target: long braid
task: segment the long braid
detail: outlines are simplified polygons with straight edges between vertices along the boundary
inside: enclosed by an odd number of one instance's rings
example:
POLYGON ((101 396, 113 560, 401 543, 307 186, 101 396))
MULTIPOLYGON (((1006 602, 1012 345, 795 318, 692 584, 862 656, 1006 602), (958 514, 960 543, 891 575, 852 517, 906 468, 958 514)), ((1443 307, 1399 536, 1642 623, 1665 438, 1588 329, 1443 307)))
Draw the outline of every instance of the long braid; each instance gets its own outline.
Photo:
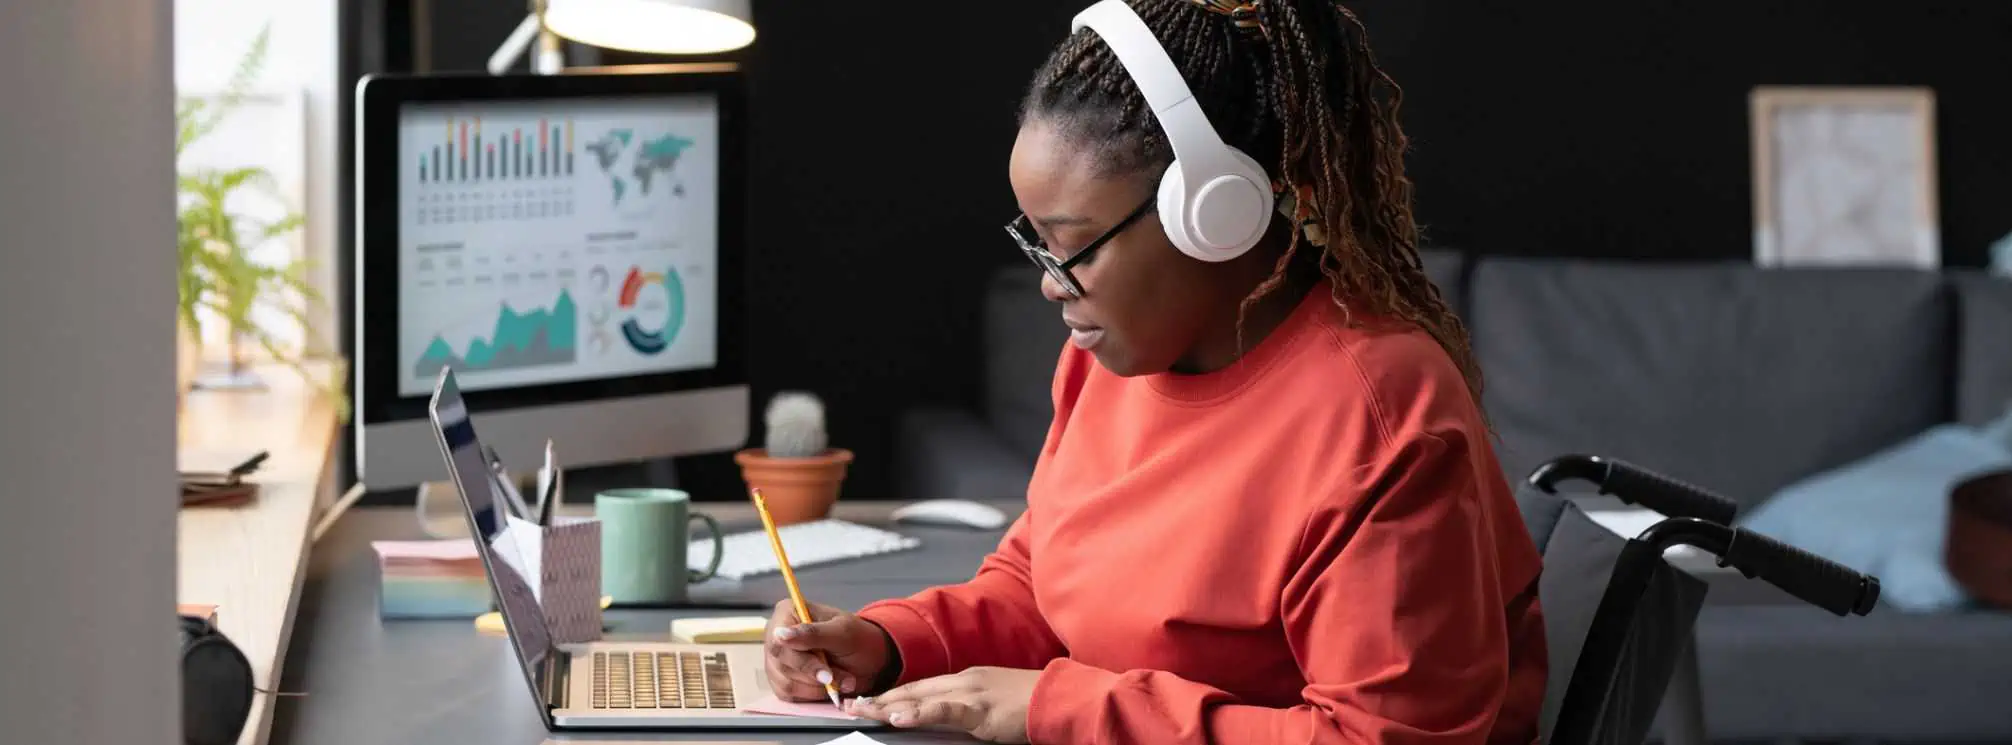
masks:
MULTIPOLYGON (((1412 186, 1402 167, 1408 141, 1398 123, 1403 91, 1376 62, 1360 18, 1333 0, 1128 0, 1165 47, 1207 116, 1226 140, 1267 166, 1286 194, 1314 210, 1305 231, 1296 230, 1273 272, 1243 303, 1244 311, 1284 284, 1295 267, 1312 266, 1331 281, 1334 301, 1353 322, 1356 310, 1401 319, 1425 330, 1445 349, 1461 371, 1478 406, 1483 382, 1465 327, 1424 272, 1418 251, 1419 231, 1412 210, 1412 186), (1316 244, 1317 253, 1302 253, 1302 243, 1316 244)), ((1162 132, 1125 69, 1091 31, 1075 33, 1053 53, 1035 79, 1022 108, 1022 117, 1037 115, 1060 124, 1066 137, 1101 147, 1097 168, 1106 175, 1166 166, 1173 158, 1162 132)))

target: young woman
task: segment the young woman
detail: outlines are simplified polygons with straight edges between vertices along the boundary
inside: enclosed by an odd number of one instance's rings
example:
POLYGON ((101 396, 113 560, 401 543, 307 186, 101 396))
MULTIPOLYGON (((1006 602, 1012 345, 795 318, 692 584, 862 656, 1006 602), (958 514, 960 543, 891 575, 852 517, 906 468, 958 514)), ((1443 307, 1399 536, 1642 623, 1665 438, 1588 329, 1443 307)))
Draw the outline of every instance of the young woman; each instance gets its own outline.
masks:
POLYGON ((1008 173, 1023 214, 1008 229, 1047 274, 1042 287, 1072 330, 1053 379, 1054 418, 1027 493, 1027 508, 972 580, 846 613, 819 606, 805 624, 783 603, 771 622, 767 674, 782 697, 823 700, 822 679, 837 682, 855 713, 901 726, 950 726, 993 741, 1136 743, 1355 743, 1456 745, 1535 742, 1546 673, 1542 622, 1535 594, 1540 562, 1493 454, 1479 401, 1480 379, 1464 330, 1420 268, 1394 83, 1375 65, 1360 22, 1332 0, 1112 0, 1132 7, 1177 69, 1215 132, 1266 171, 1279 208, 1250 249, 1225 260, 1176 247, 1157 190, 1174 156, 1165 127, 1128 69, 1093 25, 1071 36, 1035 75, 1008 173))

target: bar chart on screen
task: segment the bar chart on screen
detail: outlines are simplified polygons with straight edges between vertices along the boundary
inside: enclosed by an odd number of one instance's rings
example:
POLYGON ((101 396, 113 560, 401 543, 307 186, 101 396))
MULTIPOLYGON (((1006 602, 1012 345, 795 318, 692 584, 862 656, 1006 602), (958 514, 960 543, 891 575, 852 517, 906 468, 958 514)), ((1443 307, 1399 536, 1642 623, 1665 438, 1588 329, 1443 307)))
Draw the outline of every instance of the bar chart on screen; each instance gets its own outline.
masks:
POLYGON ((419 224, 457 224, 571 217, 575 177, 574 124, 569 120, 526 117, 497 118, 442 116, 443 129, 417 148, 415 218, 419 224))

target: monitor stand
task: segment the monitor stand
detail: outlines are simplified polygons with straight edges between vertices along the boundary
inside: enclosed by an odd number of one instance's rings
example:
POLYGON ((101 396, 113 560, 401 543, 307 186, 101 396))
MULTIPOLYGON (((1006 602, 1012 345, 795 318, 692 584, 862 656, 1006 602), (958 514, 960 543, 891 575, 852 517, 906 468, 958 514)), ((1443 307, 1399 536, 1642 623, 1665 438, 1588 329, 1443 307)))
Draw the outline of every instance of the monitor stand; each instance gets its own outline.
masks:
POLYGON ((646 483, 654 487, 675 489, 679 488, 677 474, 674 460, 670 458, 656 458, 643 462, 646 483))
POLYGON ((418 485, 415 501, 415 510, 420 528, 427 537, 435 539, 467 538, 471 535, 468 524, 459 504, 459 498, 451 482, 429 482, 418 485))

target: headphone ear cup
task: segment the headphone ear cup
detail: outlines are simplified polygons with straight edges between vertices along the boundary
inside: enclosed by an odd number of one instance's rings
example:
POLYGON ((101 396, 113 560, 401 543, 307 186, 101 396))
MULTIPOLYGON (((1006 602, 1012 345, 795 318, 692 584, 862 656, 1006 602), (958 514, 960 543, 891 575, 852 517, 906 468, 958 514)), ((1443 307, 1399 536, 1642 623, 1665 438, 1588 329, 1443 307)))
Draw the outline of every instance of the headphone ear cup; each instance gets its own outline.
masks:
POLYGON ((1208 252, 1199 247, 1197 242, 1187 229, 1189 217, 1184 179, 1179 162, 1175 161, 1167 169, 1159 182, 1157 211, 1165 233, 1174 246, 1183 253, 1198 260, 1210 261, 1208 252))
POLYGON ((1276 196, 1273 190, 1273 183, 1266 169, 1241 150, 1234 147, 1226 147, 1236 163, 1244 171, 1237 175, 1252 183, 1256 188, 1258 204, 1251 216, 1253 222, 1251 226, 1252 233, 1245 247, 1237 252, 1247 251, 1261 238, 1269 226, 1276 209, 1276 196))
POLYGON ((1192 175, 1183 173, 1179 160, 1170 166, 1160 183, 1159 202, 1162 222, 1171 241, 1184 253, 1199 260, 1210 262, 1226 261, 1242 255, 1258 243, 1269 225, 1275 202, 1269 178, 1255 160, 1236 148, 1228 148, 1235 172, 1201 175, 1208 180, 1194 202, 1189 202, 1186 179, 1192 175))
POLYGON ((1237 257, 1251 249, 1263 238, 1274 210, 1274 198, 1270 181, 1263 168, 1247 155, 1234 147, 1225 147, 1232 161, 1232 172, 1214 175, 1211 184, 1203 190, 1201 204, 1190 205, 1196 216, 1195 225, 1204 225, 1213 238, 1211 253, 1223 260, 1237 257))

